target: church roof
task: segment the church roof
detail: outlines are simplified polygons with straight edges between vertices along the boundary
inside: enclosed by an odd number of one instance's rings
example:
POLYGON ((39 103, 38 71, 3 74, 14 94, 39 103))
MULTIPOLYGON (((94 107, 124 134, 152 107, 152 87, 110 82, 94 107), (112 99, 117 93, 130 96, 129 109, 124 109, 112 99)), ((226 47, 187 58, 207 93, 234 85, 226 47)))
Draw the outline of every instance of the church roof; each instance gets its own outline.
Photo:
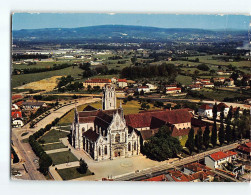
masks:
POLYGON ((98 139, 99 135, 94 131, 90 129, 86 131, 86 133, 85 131, 83 135, 88 139, 94 142, 95 141, 98 139))
POLYGON ((82 110, 85 111, 92 111, 97 110, 97 109, 89 105, 88 105, 82 110))

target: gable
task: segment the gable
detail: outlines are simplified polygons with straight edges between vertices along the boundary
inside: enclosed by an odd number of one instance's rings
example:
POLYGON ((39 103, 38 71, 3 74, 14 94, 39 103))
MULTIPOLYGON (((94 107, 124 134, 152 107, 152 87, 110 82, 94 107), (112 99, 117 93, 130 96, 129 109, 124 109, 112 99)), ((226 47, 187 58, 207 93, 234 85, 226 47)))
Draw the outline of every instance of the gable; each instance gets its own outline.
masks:
POLYGON ((110 129, 113 130, 120 130, 126 128, 126 125, 124 121, 121 117, 120 114, 116 113, 113 117, 111 124, 109 126, 110 129))

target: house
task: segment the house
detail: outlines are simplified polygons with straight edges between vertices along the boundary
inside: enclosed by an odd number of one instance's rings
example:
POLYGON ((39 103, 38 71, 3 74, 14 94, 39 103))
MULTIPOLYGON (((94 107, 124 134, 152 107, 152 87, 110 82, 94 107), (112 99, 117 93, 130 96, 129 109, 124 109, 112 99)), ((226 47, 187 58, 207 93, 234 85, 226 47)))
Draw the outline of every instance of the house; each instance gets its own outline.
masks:
POLYGON ((214 84, 212 83, 202 83, 202 86, 206 88, 213 88, 214 86, 214 84))
POLYGON ((44 102, 37 102, 39 101, 33 102, 34 101, 30 102, 23 102, 23 108, 26 110, 30 110, 39 109, 41 107, 47 107, 46 103, 44 102))
POLYGON ((213 106, 212 105, 204 104, 200 106, 198 110, 198 115, 202 117, 206 117, 211 118, 213 117, 213 113, 212 110, 213 106))
POLYGON ((149 93, 150 92, 150 88, 147 86, 139 86, 137 89, 138 92, 140 93, 142 91, 145 93, 149 93))
POLYGON ((192 90, 200 90, 201 88, 201 86, 199 85, 194 84, 196 85, 189 85, 189 88, 192 90))
POLYGON ((227 87, 235 87, 234 82, 235 81, 231 78, 229 78, 225 80, 224 85, 227 87))
POLYGON ((249 143, 242 144, 237 147, 236 152, 239 154, 237 155, 247 160, 250 160, 251 148, 251 142, 247 142, 249 143))
POLYGON ((166 90, 166 94, 172 94, 181 93, 181 88, 170 88, 166 90))
POLYGON ((125 79, 118 79, 117 81, 117 85, 120 89, 121 88, 127 87, 127 80, 125 79))
POLYGON ((24 124, 22 118, 22 113, 18 106, 15 104, 13 104, 12 107, 11 111, 12 127, 22 127, 24 124))
POLYGON ((148 86, 151 92, 152 91, 157 89, 157 86, 149 83, 145 85, 148 86))
POLYGON ((171 85, 165 85, 166 90, 171 89, 177 88, 177 85, 173 84, 171 85))
POLYGON ((229 109, 229 105, 228 107, 225 103, 222 102, 218 104, 217 107, 217 116, 220 117, 221 110, 223 109, 224 111, 224 116, 227 116, 230 108, 229 109))
POLYGON ((225 79, 225 77, 215 77, 217 78, 213 78, 213 82, 215 83, 216 82, 224 83, 225 79))
POLYGON ((102 78, 92 78, 94 79, 89 79, 84 82, 83 85, 85 89, 87 89, 89 85, 90 86, 92 87, 90 88, 97 87, 103 88, 105 85, 110 84, 111 84, 111 80, 110 79, 102 78))
POLYGON ((206 166, 207 166, 212 169, 219 168, 221 168, 221 164, 224 163, 230 162, 231 164, 232 160, 232 159, 236 158, 237 153, 236 152, 228 151, 224 152, 221 151, 214 153, 205 157, 205 162, 206 166))

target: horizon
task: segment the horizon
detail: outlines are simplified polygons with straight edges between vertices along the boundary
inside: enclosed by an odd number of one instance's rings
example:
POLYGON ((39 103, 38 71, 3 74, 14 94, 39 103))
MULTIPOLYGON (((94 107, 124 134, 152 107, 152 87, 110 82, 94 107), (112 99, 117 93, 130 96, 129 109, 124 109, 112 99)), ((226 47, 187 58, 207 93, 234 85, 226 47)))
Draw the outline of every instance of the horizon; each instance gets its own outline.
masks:
POLYGON ((250 16, 242 15, 202 15, 180 14, 143 14, 103 13, 34 13, 13 13, 12 18, 12 31, 21 30, 26 30, 47 29, 60 28, 64 29, 75 28, 79 28, 95 26, 113 25, 134 26, 161 28, 171 29, 172 28, 179 28, 183 29, 188 28, 192 29, 215 30, 248 30, 250 21, 250 16))

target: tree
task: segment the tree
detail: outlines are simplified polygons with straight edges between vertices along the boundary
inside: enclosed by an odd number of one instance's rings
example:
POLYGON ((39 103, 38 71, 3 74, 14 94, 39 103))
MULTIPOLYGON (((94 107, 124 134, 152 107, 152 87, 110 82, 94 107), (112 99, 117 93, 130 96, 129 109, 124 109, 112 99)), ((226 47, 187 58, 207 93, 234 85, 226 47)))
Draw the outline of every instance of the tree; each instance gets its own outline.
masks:
POLYGON ((176 138, 171 136, 171 132, 168 126, 162 126, 157 133, 153 136, 143 145, 142 150, 143 154, 144 154, 149 158, 153 160, 162 161, 166 160, 169 158, 176 157, 178 153, 182 150, 182 147, 179 140, 176 138))
POLYGON ((231 132, 232 132, 232 141, 236 141, 237 140, 237 136, 236 127, 234 124, 231 132))
POLYGON ((203 143, 202 130, 200 127, 195 137, 195 145, 198 151, 198 152, 202 149, 203 143))
POLYGON ((229 120, 227 123, 226 130, 226 135, 225 136, 227 143, 229 143, 233 141, 232 137, 233 133, 232 135, 232 131, 229 120))
POLYGON ((88 166, 84 160, 82 160, 82 157, 79 162, 80 164, 79 169, 78 167, 78 172, 82 174, 85 174, 87 172, 88 168, 88 166))
POLYGON ((203 134, 203 144, 207 150, 208 146, 209 148, 210 134, 209 125, 207 123, 205 130, 203 134))
POLYGON ((188 138, 185 145, 189 150, 190 152, 191 155, 194 150, 195 143, 194 142, 194 130, 195 129, 191 128, 188 135, 188 138))
POLYGON ((216 121, 214 121, 212 132, 211 137, 211 144, 214 146, 216 146, 217 142, 217 128, 216 121))
POLYGON ((144 96, 144 90, 141 90, 140 93, 141 96, 144 96))
POLYGON ((218 139, 221 145, 223 144, 225 140, 225 136, 224 125, 222 122, 220 125, 218 136, 218 139))
POLYGON ((232 119, 232 111, 233 109, 231 105, 226 119, 226 123, 227 122, 229 121, 230 123, 232 119))
POLYGON ((217 104, 215 103, 212 110, 213 114, 213 119, 216 123, 217 113, 217 104))

